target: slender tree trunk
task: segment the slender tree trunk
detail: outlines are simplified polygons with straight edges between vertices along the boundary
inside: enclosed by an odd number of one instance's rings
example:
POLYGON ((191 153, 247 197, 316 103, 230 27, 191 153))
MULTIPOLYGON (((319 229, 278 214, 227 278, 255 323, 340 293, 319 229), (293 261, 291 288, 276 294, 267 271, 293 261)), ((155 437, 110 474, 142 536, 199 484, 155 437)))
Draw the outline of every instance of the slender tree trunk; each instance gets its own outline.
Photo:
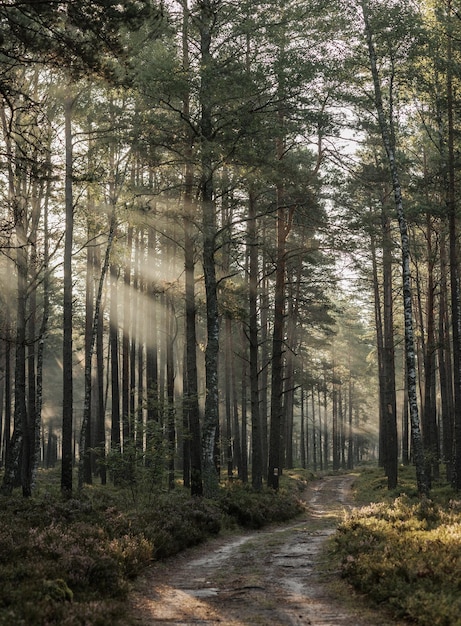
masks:
POLYGON ((448 176, 447 205, 449 224, 449 258, 451 305, 451 321, 453 360, 454 415, 454 485, 456 489, 461 490, 461 295, 458 250, 458 225, 456 195, 456 171, 454 115, 453 44, 453 39, 451 22, 455 18, 451 0, 448 0, 447 9, 448 20, 447 43, 447 76, 446 80, 447 96, 448 138, 448 176))
POLYGON ((306 444, 305 437, 306 439, 305 416, 305 402, 304 397, 305 395, 303 386, 301 386, 300 391, 301 416, 300 427, 300 453, 301 467, 305 469, 307 468, 306 459, 306 444))
POLYGON ((11 409, 12 405, 11 372, 11 346, 12 342, 10 324, 10 314, 9 307, 7 307, 6 321, 5 324, 7 331, 7 335, 5 349, 5 371, 4 400, 5 409, 4 414, 3 445, 2 448, 2 464, 6 465, 10 446, 11 436, 11 409))
POLYGON ((378 453, 379 465, 384 467, 385 433, 385 422, 384 417, 386 413, 386 404, 385 397, 386 379, 384 353, 383 317, 380 286, 376 245, 376 240, 373 232, 370 237, 373 281, 374 307, 374 312, 376 332, 377 352, 379 387, 379 451, 378 453))
MULTIPOLYGON (((29 455, 29 447, 24 445, 24 438, 28 428, 26 401, 26 347, 27 267, 26 234, 24 224, 24 208, 15 204, 16 235, 17 297, 16 328, 16 351, 14 399, 15 403, 14 412, 14 429, 7 456, 1 492, 5 495, 11 495, 19 470, 21 453, 29 455)), ((26 481, 23 485, 23 495, 27 497, 31 495, 30 485, 26 481)))
POLYGON ((317 436, 316 414, 315 405, 315 397, 314 386, 312 386, 311 395, 311 401, 312 423, 312 449, 313 471, 317 472, 318 455, 317 436))
POLYGON ((348 421, 348 444, 347 451, 348 449, 347 460, 347 469, 352 470, 354 465, 354 448, 353 425, 353 389, 352 374, 353 373, 349 372, 349 392, 348 421))
POLYGON ((201 79, 200 94, 201 116, 200 122, 202 155, 201 160, 202 171, 201 176, 202 225, 203 231, 203 265, 205 281, 207 329, 207 340, 205 352, 205 369, 206 387, 205 410, 203 429, 203 475, 205 496, 216 496, 218 485, 218 477, 215 461, 215 448, 219 424, 218 383, 219 323, 215 258, 216 216, 213 194, 213 131, 211 89, 213 66, 213 60, 211 52, 212 30, 216 15, 215 3, 210 0, 204 0, 200 4, 200 35, 201 79))
MULTIPOLYGON (((96 450, 95 457, 95 461, 99 461, 96 469, 99 474, 102 486, 107 483, 106 464, 106 449, 105 414, 104 381, 104 332, 103 305, 102 300, 99 305, 100 310, 97 322, 95 351, 96 359, 96 374, 95 378, 96 386, 95 394, 96 406, 95 434, 94 441, 96 450)), ((106 260, 107 266, 100 268, 105 278, 109 270, 110 256, 110 249, 106 260)), ((98 251, 97 267, 101 266, 100 252, 98 251)), ((111 243, 112 246, 113 233, 110 233, 111 243)))
POLYGON ((166 308, 167 336, 166 352, 167 404, 167 425, 168 447, 168 484, 169 490, 173 489, 175 485, 175 447, 176 439, 175 416, 174 389, 175 385, 174 364, 174 343, 176 334, 174 312, 172 304, 168 303, 166 308))
MULTIPOLYGON (((274 316, 272 342, 271 377, 271 400, 268 472, 267 484, 276 491, 279 487, 279 477, 282 470, 283 423, 283 406, 282 402, 283 386, 284 331, 286 271, 286 241, 290 228, 285 205, 285 191, 282 183, 278 183, 276 192, 277 200, 277 218, 276 222, 277 240, 274 303, 274 316)), ((283 111, 279 110, 280 135, 276 140, 276 153, 280 163, 284 157, 285 151, 285 140, 283 136, 284 118, 283 111)), ((283 93, 283 89, 279 85, 280 92, 283 93)))
POLYGON ((242 460, 241 439, 241 435, 238 406, 238 397, 235 355, 233 335, 231 333, 230 342, 230 348, 232 357, 231 364, 231 372, 232 406, 232 413, 233 441, 233 453, 234 465, 236 466, 239 480, 242 480, 242 460))
POLYGON ((438 344, 439 348, 438 355, 442 421, 442 444, 443 458, 446 468, 446 475, 449 482, 453 482, 454 444, 453 446, 454 432, 453 381, 451 359, 450 340, 447 297, 448 290, 447 279, 447 266, 445 234, 443 231, 440 236, 440 285, 439 308, 438 344))
POLYGON ((386 475, 388 479, 388 489, 396 489, 398 477, 398 446, 396 404, 395 369, 394 326, 392 264, 392 251, 393 243, 391 233, 391 221, 383 201, 382 203, 383 261, 383 303, 384 307, 383 316, 383 365, 384 383, 383 398, 384 402, 383 407, 384 417, 383 421, 384 433, 383 459, 386 475))
POLYGON ((329 466, 329 438, 327 418, 327 380, 327 367, 325 363, 323 373, 323 400, 324 418, 323 422, 324 426, 324 435, 323 439, 324 455, 324 470, 327 470, 329 466))
POLYGON ((335 373, 333 369, 333 388, 332 429, 332 452, 333 470, 336 471, 340 469, 340 431, 339 433, 340 425, 339 421, 340 407, 340 397, 338 389, 339 386, 335 380, 335 373))
MULTIPOLYGON (((194 247, 191 218, 188 213, 192 211, 192 202, 191 193, 185 197, 188 204, 185 220, 185 247, 186 303, 186 391, 184 401, 187 414, 187 430, 190 452, 191 495, 198 496, 203 495, 202 471, 202 459, 200 417, 198 394, 197 365, 196 313, 195 297, 194 256, 194 247)), ((192 171, 188 179, 190 183, 187 188, 192 192, 192 171)))
POLYGON ((277 227, 277 254, 273 336, 272 340, 271 401, 268 475, 267 484, 275 490, 279 489, 279 479, 282 461, 281 451, 282 447, 282 418, 283 408, 282 404, 283 382, 284 327, 285 305, 285 279, 286 265, 285 242, 286 238, 285 211, 281 196, 278 200, 277 227))
POLYGON ((231 337, 232 329, 230 316, 226 315, 224 323, 225 345, 224 374, 224 394, 225 416, 225 450, 227 470, 227 475, 228 479, 232 479, 233 473, 233 433, 232 426, 231 405, 232 397, 231 399, 232 390, 231 381, 230 362, 232 358, 231 351, 231 337))
POLYGON ((324 471, 324 461, 323 438, 323 427, 321 407, 321 396, 320 385, 318 385, 317 390, 317 402, 319 421, 318 431, 319 439, 319 446, 318 444, 319 452, 319 457, 320 471, 324 471))
POLYGON ((426 454, 426 471, 430 485, 433 477, 436 481, 439 477, 439 450, 436 402, 436 368, 435 357, 436 353, 435 338, 435 313, 434 309, 435 305, 434 298, 435 287, 434 282, 434 254, 432 248, 432 221, 429 213, 426 218, 427 266, 426 324, 426 340, 424 354, 424 372, 425 378, 424 382, 423 427, 423 442, 426 454))
POLYGON ((119 351, 119 332, 118 309, 118 269, 114 262, 112 262, 110 268, 110 330, 109 330, 111 374, 111 450, 120 451, 121 436, 120 429, 120 406, 119 351))
POLYGON ((90 418, 91 400, 92 370, 92 362, 93 354, 98 332, 98 327, 101 311, 101 305, 105 278, 109 269, 110 261, 110 256, 115 230, 115 214, 112 214, 110 224, 109 234, 104 259, 101 270, 95 302, 91 338, 88 351, 85 356, 85 388, 83 414, 80 435, 80 456, 78 470, 78 489, 82 490, 84 479, 84 461, 87 443, 86 441, 87 423, 90 418))
POLYGON ((259 344, 258 329, 258 313, 257 309, 258 299, 258 241, 257 234, 256 201, 254 193, 250 188, 249 197, 249 212, 247 226, 247 245, 249 252, 249 353, 250 387, 252 458, 252 488, 259 492, 262 488, 263 464, 263 436, 260 412, 259 374, 258 361, 259 344))
POLYGON ((3 466, 4 459, 3 454, 5 438, 4 425, 4 418, 5 386, 5 373, 6 363, 5 356, 6 346, 6 342, 4 339, 0 339, 0 468, 3 466))
POLYGON ((248 355, 247 345, 245 341, 243 325, 242 324, 241 331, 242 359, 241 386, 241 467, 241 479, 244 484, 248 483, 249 476, 248 473, 248 416, 247 407, 248 385, 248 375, 247 371, 248 355))
POLYGON ((133 227, 129 225, 127 231, 124 274, 123 315, 122 357, 122 422, 123 448, 128 445, 131 439, 130 406, 130 341, 131 319, 131 260, 133 240, 133 227))
POLYGON ((138 319, 138 339, 137 370, 138 376, 137 380, 136 433, 136 445, 139 451, 143 452, 144 446, 144 436, 145 432, 144 423, 144 407, 145 403, 144 380, 144 349, 146 336, 145 329, 146 331, 145 288, 145 282, 143 278, 143 269, 147 267, 145 259, 145 243, 144 230, 141 226, 139 237, 139 244, 140 248, 139 257, 139 266, 138 270, 139 276, 138 286, 139 292, 139 305, 137 313, 138 319))
MULTIPOLYGON (((94 315, 94 284, 96 273, 95 247, 96 243, 93 241, 94 233, 88 224, 87 236, 89 243, 86 251, 87 255, 86 264, 86 295, 85 318, 85 358, 90 349, 92 338, 92 330, 94 315)), ((83 459, 84 482, 87 484, 92 484, 93 465, 93 455, 91 451, 93 444, 93 421, 91 417, 87 421, 87 428, 85 436, 85 441, 89 443, 87 451, 83 459)), ((88 203, 89 213, 94 212, 94 206, 90 198, 88 203)), ((94 399, 92 386, 90 386, 90 405, 94 399)))
POLYGON ((47 178, 43 214, 44 243, 43 246, 43 300, 42 315, 38 339, 37 357, 36 390, 36 405, 35 428, 34 430, 35 438, 34 446, 35 450, 35 455, 32 479, 32 488, 35 488, 36 477, 40 460, 42 429, 43 383, 45 344, 48 329, 48 325, 50 310, 50 272, 49 265, 50 261, 49 242, 49 202, 51 195, 51 171, 50 154, 47 155, 47 178))
MULTIPOLYGON (((268 255, 265 247, 263 247, 261 265, 262 278, 260 288, 260 318, 261 322, 260 335, 260 382, 259 386, 260 390, 260 414, 261 432, 262 454, 263 468, 267 468, 268 460, 268 444, 269 440, 268 429, 268 425, 269 407, 268 403, 269 389, 269 368, 270 364, 269 347, 269 313, 270 299, 269 276, 270 272, 268 255)), ((263 221, 261 237, 261 241, 265 241, 267 234, 267 227, 263 221)))
POLYGON ((73 140, 71 123, 74 100, 69 98, 64 102, 65 114, 65 148, 66 154, 65 165, 66 169, 65 180, 65 224, 64 257, 63 327, 63 406, 62 429, 62 452, 61 491, 67 495, 72 494, 73 482, 72 478, 73 458, 73 341, 72 337, 73 323, 73 286, 72 261, 73 229, 74 225, 73 212, 73 151, 72 146, 73 140))
POLYGON ((410 449, 409 442, 410 438, 409 427, 409 418, 408 395, 408 378, 406 375, 406 359, 404 359, 403 367, 404 373, 404 382, 402 414, 402 463, 405 465, 409 465, 410 461, 410 449))
POLYGON ((129 404, 130 426, 130 440, 136 446, 136 425, 137 420, 136 403, 137 379, 136 373, 137 353, 139 343, 138 328, 139 294, 139 232, 136 228, 133 238, 134 253, 133 266, 133 278, 130 293, 130 302, 131 310, 130 314, 131 328, 131 340, 129 358, 129 404))
POLYGON ((387 121, 385 116, 376 54, 369 17, 367 0, 363 0, 362 7, 370 62, 373 80, 376 108, 384 147, 386 151, 393 188, 395 206, 399 225, 401 244, 405 334, 405 343, 407 366, 409 404, 413 449, 413 455, 416 467, 418 491, 424 496, 428 495, 429 489, 426 473, 418 409, 416 376, 415 347, 413 324, 410 255, 408 231, 404 210, 400 183, 391 130, 392 120, 387 121))
MULTIPOLYGON (((159 403, 158 380, 158 354, 157 331, 157 314, 158 300, 156 288, 154 281, 150 279, 147 285, 147 296, 149 303, 149 309, 146 322, 149 339, 146 348, 146 375, 147 397, 147 434, 148 440, 151 440, 159 422, 159 403)), ((149 224, 148 233, 148 259, 149 265, 154 264, 156 252, 156 232, 153 226, 149 224)))
MULTIPOLYGON (((184 402, 186 429, 184 434, 190 457, 190 488, 192 496, 203 496, 202 465, 202 452, 200 414, 198 395, 196 319, 195 286, 195 265, 194 224, 196 217, 196 205, 193 200, 194 173, 193 168, 193 137, 186 129, 186 154, 184 200, 184 234, 185 276, 185 315, 186 319, 185 356, 186 371, 185 376, 186 388, 185 386, 184 402)), ((189 12, 187 0, 185 0, 183 11, 182 47, 184 72, 188 73, 190 69, 188 31, 189 33, 189 12)), ((183 101, 183 111, 184 119, 188 122, 190 118, 190 96, 187 91, 183 101)))

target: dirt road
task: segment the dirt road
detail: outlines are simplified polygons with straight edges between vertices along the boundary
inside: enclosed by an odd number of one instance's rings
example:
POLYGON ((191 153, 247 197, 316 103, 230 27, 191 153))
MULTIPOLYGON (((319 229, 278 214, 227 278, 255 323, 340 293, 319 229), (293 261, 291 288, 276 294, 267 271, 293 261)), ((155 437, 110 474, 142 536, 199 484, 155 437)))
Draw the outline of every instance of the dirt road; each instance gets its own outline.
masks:
POLYGON ((332 626, 383 626, 396 623, 383 616, 360 608, 360 604, 340 600, 332 591, 322 567, 321 556, 323 543, 334 530, 344 511, 351 506, 350 493, 353 476, 333 476, 313 482, 304 495, 309 508, 302 519, 291 525, 271 528, 230 539, 219 538, 151 568, 140 582, 132 599, 132 611, 137 623, 147 626, 157 624, 243 626, 257 624, 268 626, 295 626, 299 625, 332 626))

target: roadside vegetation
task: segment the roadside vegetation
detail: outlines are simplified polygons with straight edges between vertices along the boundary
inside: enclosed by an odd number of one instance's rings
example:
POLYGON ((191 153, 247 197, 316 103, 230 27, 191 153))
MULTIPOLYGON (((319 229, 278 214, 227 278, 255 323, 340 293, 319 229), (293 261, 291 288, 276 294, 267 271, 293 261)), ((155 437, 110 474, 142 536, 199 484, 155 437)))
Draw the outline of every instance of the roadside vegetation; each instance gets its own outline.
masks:
POLYGON ((305 485, 307 474, 285 475, 279 493, 268 490, 256 493, 240 483, 222 484, 217 500, 194 498, 179 484, 171 491, 156 489, 147 490, 105 486, 86 486, 79 497, 66 500, 61 497, 57 473, 55 486, 50 486, 50 471, 42 473, 36 495, 25 500, 20 494, 0 499, 0 626, 52 625, 67 626, 103 626, 129 623, 124 601, 130 588, 130 582, 153 561, 165 558, 221 532, 227 532, 240 528, 258 528, 270 523, 286 521, 302 511, 297 495, 305 485))
POLYGON ((433 485, 430 500, 420 500, 417 495, 414 468, 408 467, 399 469, 399 489, 387 492, 387 480, 382 475, 382 470, 373 468, 363 469, 355 484, 357 504, 364 504, 345 519, 335 535, 332 545, 335 557, 340 563, 341 574, 354 588, 362 593, 375 604, 390 610, 396 618, 404 618, 422 626, 455 626, 461 624, 461 496, 441 481, 433 485))

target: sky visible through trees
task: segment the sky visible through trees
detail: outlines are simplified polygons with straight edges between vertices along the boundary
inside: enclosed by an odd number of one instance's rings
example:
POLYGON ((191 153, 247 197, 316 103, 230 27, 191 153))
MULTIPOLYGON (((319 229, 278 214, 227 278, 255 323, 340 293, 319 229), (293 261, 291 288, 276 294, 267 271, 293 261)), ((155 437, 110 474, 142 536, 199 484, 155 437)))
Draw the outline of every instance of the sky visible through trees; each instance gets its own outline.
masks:
POLYGON ((276 489, 285 468, 349 469, 366 460, 380 463, 391 487, 396 487, 398 463, 416 463, 419 493, 425 494, 443 471, 456 488, 461 488, 461 412, 458 117, 460 17, 453 0, 402 3, 398 0, 339 2, 187 0, 172 1, 20 2, 0 2, 0 444, 3 494, 19 486, 26 497, 33 493, 38 467, 61 467, 61 491, 68 494, 90 482, 132 483, 147 477, 172 489, 179 479, 193 494, 214 496, 220 478, 239 479, 259 491, 265 484, 276 489))

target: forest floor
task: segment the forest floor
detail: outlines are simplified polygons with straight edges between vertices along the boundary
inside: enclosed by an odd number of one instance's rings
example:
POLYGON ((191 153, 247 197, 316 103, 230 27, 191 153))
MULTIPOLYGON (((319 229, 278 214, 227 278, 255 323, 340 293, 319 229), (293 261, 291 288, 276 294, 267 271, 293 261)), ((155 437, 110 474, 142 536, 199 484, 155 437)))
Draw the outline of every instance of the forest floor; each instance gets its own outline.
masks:
POLYGON ((325 542, 335 530, 345 511, 353 506, 351 492, 354 476, 329 476, 312 482, 302 496, 307 505, 305 513, 293 523, 231 537, 219 537, 151 567, 138 582, 130 600, 133 623, 145 626, 160 624, 177 625, 198 625, 243 626, 257 624, 268 626, 383 626, 397 623, 384 613, 372 610, 343 582, 330 573, 324 559, 325 542))

